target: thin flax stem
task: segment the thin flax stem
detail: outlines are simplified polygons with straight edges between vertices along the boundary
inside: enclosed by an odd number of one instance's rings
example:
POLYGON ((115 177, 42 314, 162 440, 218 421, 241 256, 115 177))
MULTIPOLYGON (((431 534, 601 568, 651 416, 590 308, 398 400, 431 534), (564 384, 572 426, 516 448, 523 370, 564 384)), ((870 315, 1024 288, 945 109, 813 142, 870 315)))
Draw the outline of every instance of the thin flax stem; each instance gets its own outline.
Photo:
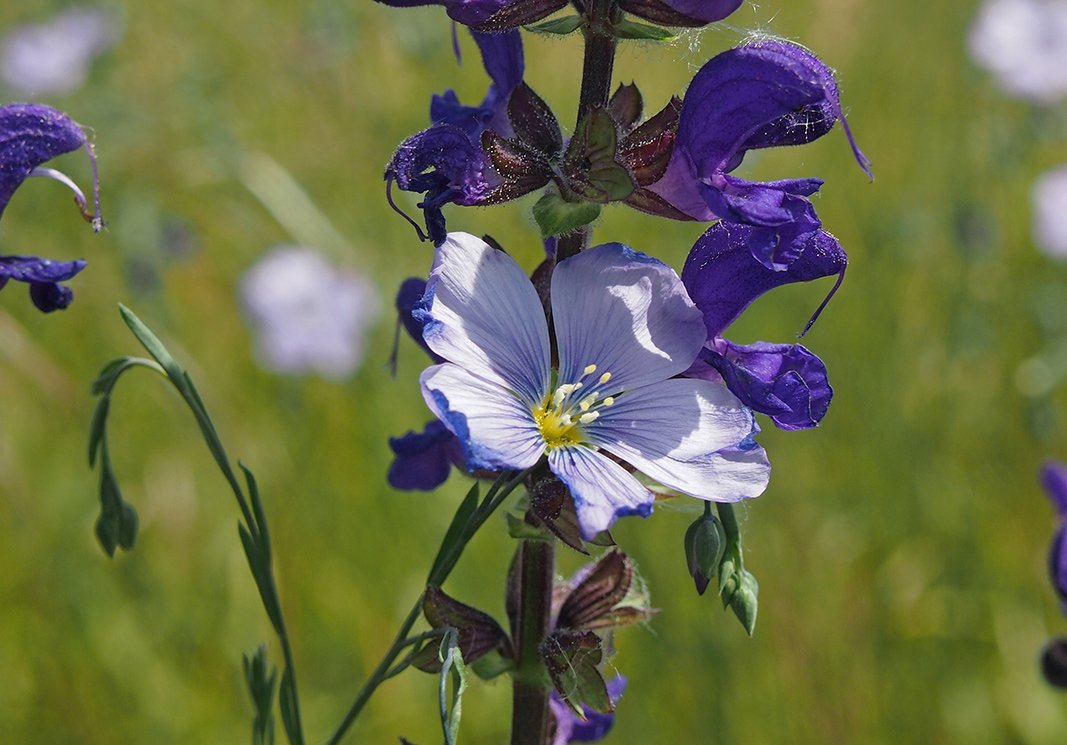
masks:
MULTIPOLYGON (((396 664, 397 659, 403 650, 412 644, 419 636, 409 638, 410 631, 421 613, 423 598, 421 594, 409 612, 398 631, 391 646, 358 693, 342 721, 325 745, 338 745, 380 684, 407 667, 407 661, 396 664)), ((505 472, 494 483, 472 516, 462 539, 447 556, 436 571, 430 572, 427 584, 440 585, 447 578, 459 559, 464 548, 477 531, 510 494, 527 476, 529 472, 505 472)))

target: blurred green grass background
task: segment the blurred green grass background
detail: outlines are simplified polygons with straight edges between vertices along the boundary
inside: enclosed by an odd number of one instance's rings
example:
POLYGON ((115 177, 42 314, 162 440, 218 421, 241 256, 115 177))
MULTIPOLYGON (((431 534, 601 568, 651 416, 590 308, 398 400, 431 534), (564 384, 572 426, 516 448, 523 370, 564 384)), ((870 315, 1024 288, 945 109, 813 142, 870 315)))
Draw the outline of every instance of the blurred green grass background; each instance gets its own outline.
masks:
MULTIPOLYGON (((361 372, 346 384, 274 376, 257 368, 235 295, 236 278, 267 246, 297 240, 241 181, 247 155, 266 153, 292 175, 345 238, 321 247, 374 280, 386 305, 402 278, 427 272, 432 255, 385 203, 380 173, 396 143, 426 125, 429 95, 453 86, 466 103, 480 100, 487 84, 469 37, 461 69, 453 61, 448 24, 441 8, 392 9, 362 0, 203 2, 120 4, 126 34, 78 93, 46 99, 95 131, 109 232, 93 237, 53 184, 37 179, 21 188, 0 226, 0 252, 89 259, 68 312, 42 317, 14 284, 0 294, 0 737, 11 743, 247 742, 251 709, 240 673, 240 655, 263 642, 280 659, 240 550, 233 502, 178 398, 146 374, 125 380, 112 410, 112 457, 143 523, 135 551, 108 561, 95 542, 96 478, 85 462, 91 379, 108 358, 140 351, 115 310, 124 301, 158 332, 193 375, 231 453, 256 471, 270 516, 283 601, 293 635, 309 740, 319 743, 332 731, 417 593, 436 546, 468 482, 456 474, 436 494, 396 493, 385 484, 387 436, 420 427, 427 416, 416 387, 421 353, 404 339, 395 381, 385 368, 394 329, 386 307, 361 372)), ((769 492, 742 511, 748 565, 761 583, 760 618, 752 640, 711 596, 697 598, 684 568, 680 541, 697 503, 666 506, 648 520, 624 519, 615 538, 637 562, 662 613, 649 626, 620 632, 613 666, 631 679, 609 743, 1063 743, 1067 702, 1040 682, 1036 654, 1046 639, 1067 629, 1044 575, 1052 512, 1035 481, 1044 457, 1067 457, 1067 268, 1040 256, 1029 239, 1029 187, 1039 171, 1067 160, 1064 110, 1037 111, 1002 96, 966 58, 965 35, 978 3, 796 0, 745 6, 724 26, 685 35, 672 45, 626 44, 617 61, 617 80, 636 81, 655 111, 711 56, 758 29, 802 41, 837 69, 851 124, 877 175, 868 185, 839 130, 810 146, 750 156, 745 173, 764 178, 817 175, 827 180, 816 207, 852 257, 845 284, 805 342, 827 362, 837 395, 823 426, 812 432, 762 434, 774 467, 769 492)), ((347 740, 363 743, 437 740, 435 680, 410 672, 384 685, 347 740)), ((477 537, 445 589, 464 600, 501 614, 503 577, 512 547, 500 516, 477 537)), ((573 124, 581 56, 579 40, 527 37, 527 81, 573 124)), ((615 206, 597 222, 595 241, 621 240, 680 267, 701 226, 661 221, 615 206)), ((790 341, 830 285, 784 287, 756 304, 729 334, 734 341, 790 341)), ((527 200, 502 207, 448 211, 449 228, 495 235, 530 269, 540 248, 527 200)), ((464 703, 463 742, 505 743, 511 690, 501 682, 474 685, 464 703)), ((60 2, 0 6, 0 29, 45 18, 60 2)), ((76 153, 58 163, 85 183, 88 167, 76 153)), ((563 554, 561 572, 580 566, 580 556, 563 554)))

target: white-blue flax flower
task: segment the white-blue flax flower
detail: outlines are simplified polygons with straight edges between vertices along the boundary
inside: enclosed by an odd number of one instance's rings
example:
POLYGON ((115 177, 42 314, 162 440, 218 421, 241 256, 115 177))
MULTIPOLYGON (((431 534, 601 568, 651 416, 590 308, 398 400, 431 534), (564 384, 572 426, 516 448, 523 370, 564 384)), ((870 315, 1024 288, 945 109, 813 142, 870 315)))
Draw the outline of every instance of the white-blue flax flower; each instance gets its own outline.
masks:
POLYGON ((628 464, 666 486, 708 501, 734 501, 759 495, 767 487, 769 468, 765 452, 751 437, 757 431, 752 413, 720 383, 675 377, 689 368, 708 336, 702 319, 673 268, 617 242, 590 248, 557 264, 551 280, 551 307, 559 360, 558 370, 552 367, 549 330, 537 290, 514 260, 475 236, 451 232, 437 249, 426 293, 413 315, 422 322, 426 345, 447 362, 427 368, 420 379, 427 406, 461 441, 469 470, 527 469, 546 456, 550 469, 570 488, 585 537, 608 528, 619 516, 650 514, 655 496, 622 464, 628 464))

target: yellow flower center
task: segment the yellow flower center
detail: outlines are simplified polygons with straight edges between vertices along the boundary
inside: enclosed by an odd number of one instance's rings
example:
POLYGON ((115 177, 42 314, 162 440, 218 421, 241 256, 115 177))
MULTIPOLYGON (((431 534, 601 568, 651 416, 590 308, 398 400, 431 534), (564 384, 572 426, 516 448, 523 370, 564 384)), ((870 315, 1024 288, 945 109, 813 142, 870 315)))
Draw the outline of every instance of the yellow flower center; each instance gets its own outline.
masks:
POLYGON ((584 441, 583 425, 587 425, 599 418, 601 408, 614 404, 614 398, 610 396, 601 398, 601 394, 597 389, 607 384, 612 376, 610 372, 605 372, 582 394, 576 393, 585 387, 585 379, 596 372, 597 366, 589 363, 584 369, 582 376, 574 383, 561 384, 534 409, 532 414, 548 449, 580 444, 584 441))

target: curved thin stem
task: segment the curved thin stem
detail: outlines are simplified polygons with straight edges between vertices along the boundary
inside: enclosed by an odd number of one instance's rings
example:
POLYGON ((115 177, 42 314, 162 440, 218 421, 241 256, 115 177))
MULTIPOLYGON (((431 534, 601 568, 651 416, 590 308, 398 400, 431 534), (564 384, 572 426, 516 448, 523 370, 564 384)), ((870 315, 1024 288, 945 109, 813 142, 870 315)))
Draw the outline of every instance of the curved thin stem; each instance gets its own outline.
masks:
MULTIPOLYGON (((391 646, 358 693, 342 721, 325 745, 337 745, 344 736, 380 684, 409 666, 406 660, 393 667, 400 653, 418 638, 408 636, 422 610, 423 598, 421 594, 402 623, 391 646)), ((463 528, 462 537, 431 571, 428 576, 427 585, 440 585, 449 575, 457 563, 466 545, 477 531, 510 494, 526 478, 528 471, 517 473, 509 471, 501 474, 463 528)))

